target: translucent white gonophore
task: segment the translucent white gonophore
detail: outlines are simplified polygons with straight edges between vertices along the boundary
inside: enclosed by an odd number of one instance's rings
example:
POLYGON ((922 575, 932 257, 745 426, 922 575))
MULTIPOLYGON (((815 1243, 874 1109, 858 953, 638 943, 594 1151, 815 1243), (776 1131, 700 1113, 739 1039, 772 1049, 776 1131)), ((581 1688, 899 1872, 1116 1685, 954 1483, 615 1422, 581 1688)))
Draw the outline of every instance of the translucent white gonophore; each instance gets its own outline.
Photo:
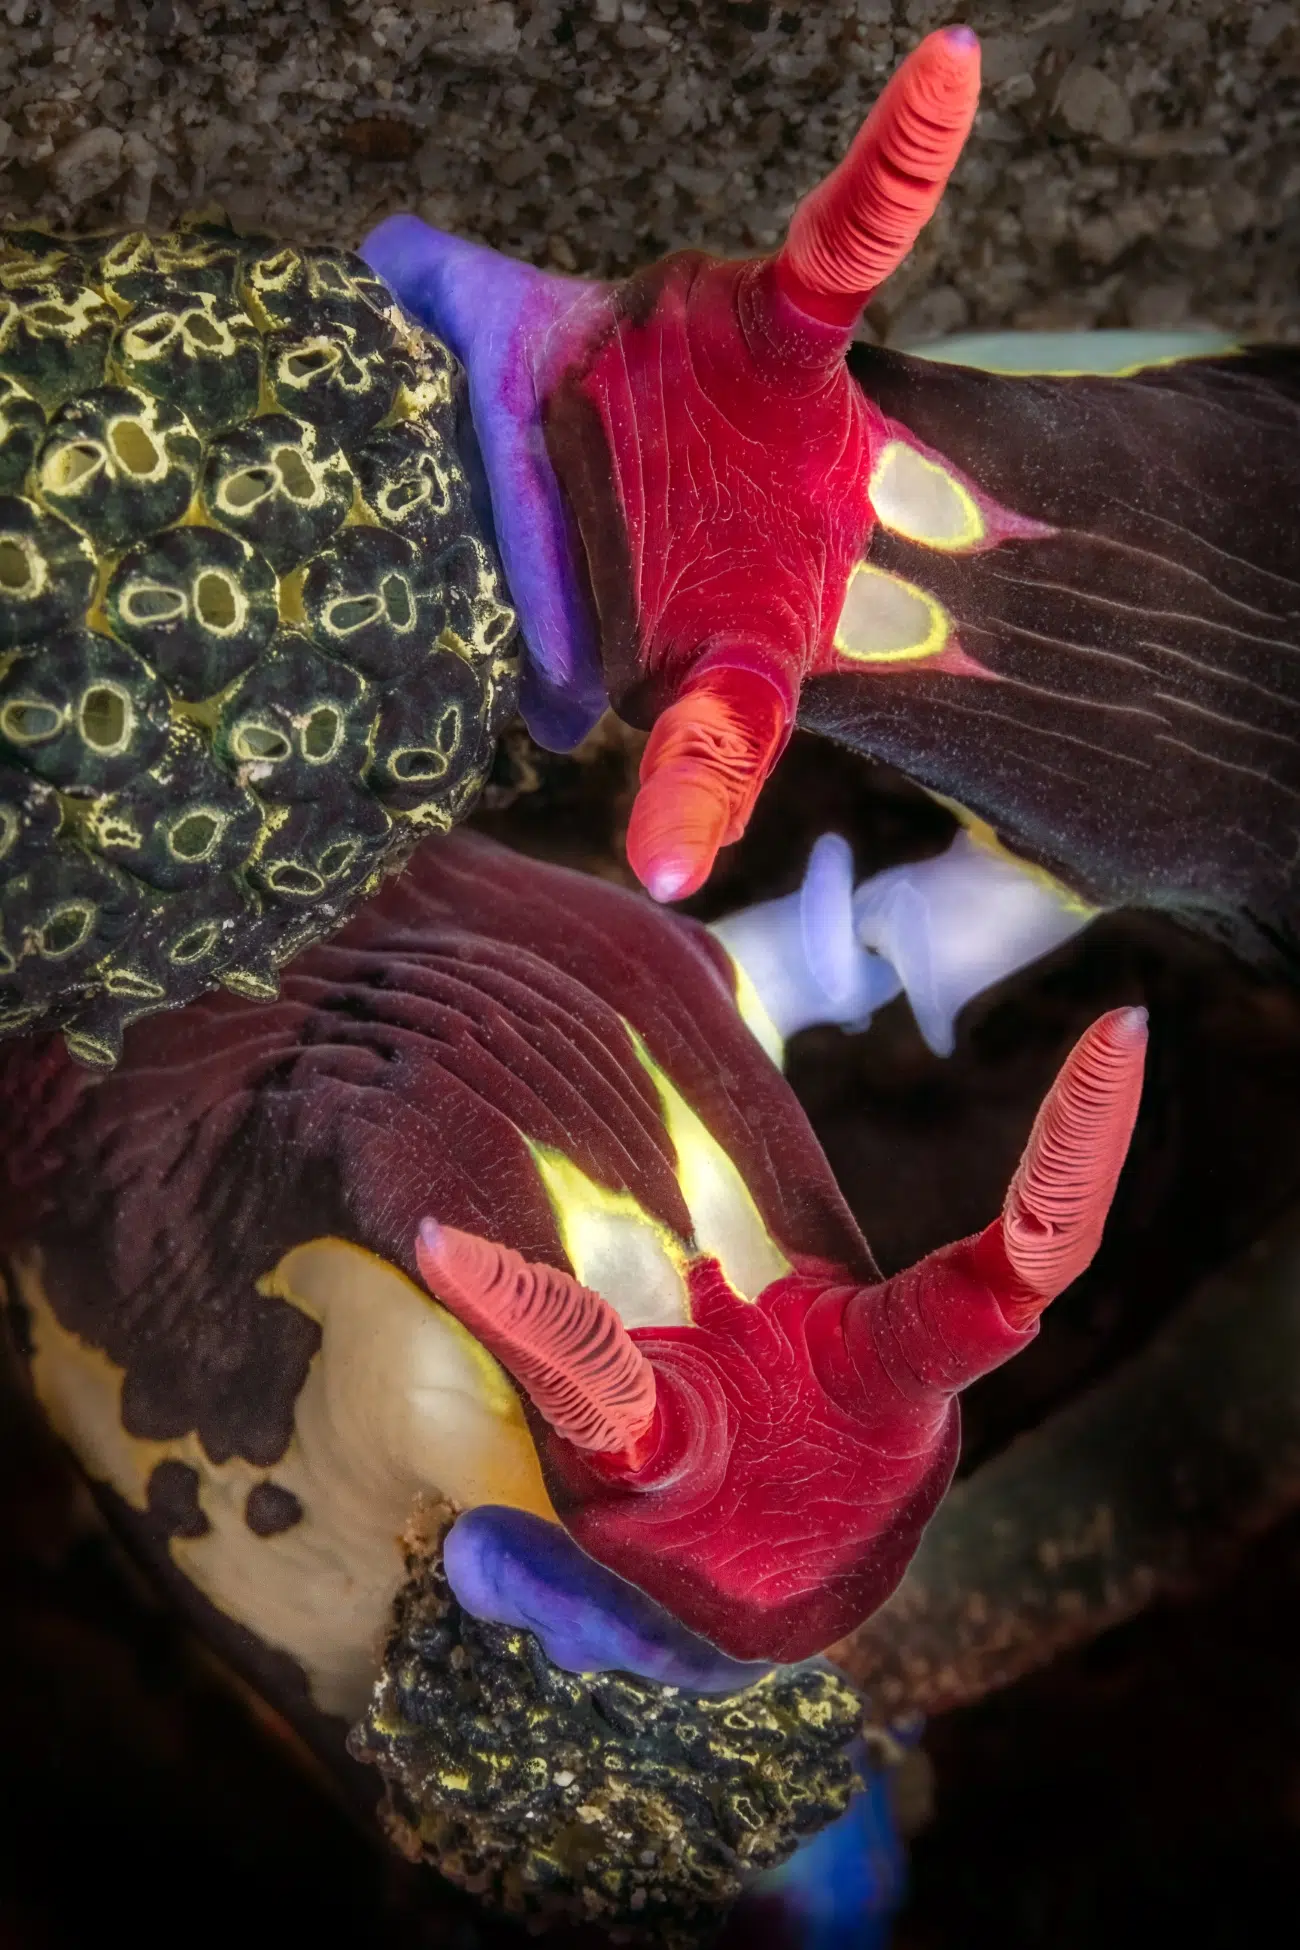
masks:
POLYGON ((1043 876, 981 843, 962 828, 942 856, 886 870, 862 882, 852 900, 857 940, 893 968, 927 1044, 939 1055, 951 1054, 955 1038, 955 1019, 967 1000, 1046 954, 1086 926, 1094 913, 1043 876))
POLYGON ((848 841, 830 832, 815 842, 800 890, 788 896, 753 905, 716 923, 713 930, 747 979, 781 1040, 812 1024, 829 1023, 849 1029, 865 1028, 876 1009, 899 993, 900 982, 889 965, 863 946, 856 931, 853 907, 853 857, 848 841))

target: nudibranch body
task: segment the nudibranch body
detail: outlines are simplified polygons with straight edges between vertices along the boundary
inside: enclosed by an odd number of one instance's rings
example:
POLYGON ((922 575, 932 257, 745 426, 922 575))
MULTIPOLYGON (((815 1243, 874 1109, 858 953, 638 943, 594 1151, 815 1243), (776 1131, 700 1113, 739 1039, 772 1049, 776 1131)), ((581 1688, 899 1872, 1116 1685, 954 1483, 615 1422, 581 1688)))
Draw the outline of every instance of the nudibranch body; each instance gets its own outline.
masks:
POLYGON ((737 969, 710 933, 611 886, 521 859, 476 836, 434 843, 341 936, 295 961, 276 1001, 213 997, 133 1027, 117 1071, 93 1078, 51 1038, 10 1047, 0 1077, 6 1123, 1 1231, 10 1293, 38 1396, 126 1526, 256 1678, 288 1656, 316 1711, 351 1717, 366 1697, 410 1537, 451 1509, 479 1513, 447 1564, 466 1602, 479 1604, 534 1520, 563 1523, 578 1549, 541 1552, 511 1602, 553 1608, 556 1657, 630 1664, 728 1685, 748 1663, 795 1661, 839 1638, 891 1591, 951 1474, 958 1441, 958 1390, 1032 1339, 1041 1310, 1093 1253, 1136 1113, 1145 1036, 1141 1011, 1115 1011, 1085 1036, 1046 1102, 1001 1216, 983 1233, 882 1281, 794 1097, 741 1016, 737 969), (606 1628, 623 1581, 640 1595, 606 1628))
MULTIPOLYGON (((975 114, 980 72, 975 35, 955 27, 928 36, 892 79, 839 169, 802 202, 775 257, 732 264, 684 251, 609 288, 539 274, 474 252, 474 292, 494 289, 512 324, 492 345, 496 449, 529 454, 535 492, 521 500, 513 471, 487 472, 508 565, 547 504, 538 586, 517 586, 525 648, 550 688, 529 690, 530 724, 543 743, 567 744, 603 701, 652 732, 629 836, 629 859, 654 895, 671 900, 701 885, 719 845, 736 838, 795 721, 892 763, 959 806, 1088 907, 1143 902, 1172 909, 1255 950, 1293 947, 1300 728, 1295 589, 1300 572, 1292 509, 1300 492, 1300 357, 1293 348, 1244 348, 1215 335, 1112 334, 968 340, 931 359, 850 341, 858 314, 933 212, 975 114)), ((466 248, 409 218, 392 218, 369 237, 362 254, 419 316, 450 333, 466 248)), ((459 346, 472 377, 486 356, 470 333, 459 346)))

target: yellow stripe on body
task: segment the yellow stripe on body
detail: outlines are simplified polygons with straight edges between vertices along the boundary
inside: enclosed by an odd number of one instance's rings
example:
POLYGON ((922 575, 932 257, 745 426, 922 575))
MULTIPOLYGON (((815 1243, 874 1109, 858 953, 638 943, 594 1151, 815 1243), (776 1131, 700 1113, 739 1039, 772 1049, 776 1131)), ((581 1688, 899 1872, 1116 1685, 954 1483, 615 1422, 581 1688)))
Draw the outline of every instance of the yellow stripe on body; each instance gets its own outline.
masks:
POLYGON ((784 1070, 785 1040, 764 1005, 756 987, 743 965, 728 952, 728 960, 733 974, 735 1003, 742 1020, 778 1070, 784 1070))
POLYGON ((967 832, 974 844, 997 857, 1006 860, 1053 895, 1064 910, 1089 920, 1105 911, 1087 902, 1047 869, 1014 852, 999 836, 992 825, 957 801, 929 788, 923 787, 929 797, 950 812, 967 832))
POLYGON ((686 1240, 645 1209, 632 1194, 592 1180, 568 1155, 524 1137, 546 1192, 568 1260, 577 1278, 607 1299, 627 1327, 689 1324, 691 1318, 686 1273, 692 1257, 713 1256, 736 1293, 751 1302, 773 1281, 790 1272, 790 1262, 772 1237, 738 1167, 649 1052, 635 1028, 623 1022, 637 1057, 653 1082, 675 1163, 674 1173, 691 1220, 692 1235, 686 1240))
POLYGON ((651 1055, 631 1025, 626 1025, 638 1057, 655 1086, 668 1134, 677 1157, 676 1175, 692 1221, 697 1251, 716 1257, 732 1288, 745 1299, 754 1301, 767 1285, 790 1272, 790 1263, 769 1232, 740 1170, 651 1055))

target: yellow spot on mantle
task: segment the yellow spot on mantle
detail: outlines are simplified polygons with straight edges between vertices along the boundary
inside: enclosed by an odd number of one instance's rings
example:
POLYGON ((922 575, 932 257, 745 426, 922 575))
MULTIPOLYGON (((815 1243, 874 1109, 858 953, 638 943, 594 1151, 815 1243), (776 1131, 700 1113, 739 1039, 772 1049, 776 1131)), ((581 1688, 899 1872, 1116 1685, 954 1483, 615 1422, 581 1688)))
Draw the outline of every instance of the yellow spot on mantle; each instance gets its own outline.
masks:
POLYGON ((717 1259, 732 1288, 745 1299, 754 1301, 768 1284, 790 1272, 790 1262, 772 1238, 738 1167, 650 1054, 636 1032, 626 1025, 638 1057, 655 1086, 667 1131, 676 1153, 678 1181, 691 1218, 696 1249, 717 1259))
POLYGON ((977 503, 967 487, 940 464, 927 458, 907 443, 897 439, 889 442, 878 457, 869 482, 869 494, 877 518, 883 527, 921 545, 949 553, 971 549, 985 537, 986 525, 977 503))
POLYGON ((853 570, 834 637, 835 649, 844 657, 858 662, 883 664, 918 661, 943 651, 951 632, 950 618, 938 601, 917 585, 868 563, 860 561, 853 570))
POLYGON ((728 958, 734 975, 735 1003, 742 1020, 778 1070, 784 1070, 785 1040, 762 1001, 758 991, 744 966, 728 951, 728 958))
POLYGON ((589 1177, 565 1154, 525 1138, 556 1220, 565 1251, 577 1279, 600 1294, 614 1307, 626 1327, 689 1324, 690 1316, 685 1273, 691 1247, 642 1207, 632 1194, 605 1186, 589 1177))

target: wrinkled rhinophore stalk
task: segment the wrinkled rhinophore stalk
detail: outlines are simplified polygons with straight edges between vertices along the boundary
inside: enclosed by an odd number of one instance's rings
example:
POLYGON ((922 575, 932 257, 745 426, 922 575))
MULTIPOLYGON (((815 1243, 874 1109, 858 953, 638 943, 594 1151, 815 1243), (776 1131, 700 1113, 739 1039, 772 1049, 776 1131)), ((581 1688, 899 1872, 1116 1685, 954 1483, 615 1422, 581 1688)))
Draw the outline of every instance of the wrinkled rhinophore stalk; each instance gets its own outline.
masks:
POLYGON ((935 1713, 966 1703, 1048 1663, 1053 1657, 1214 1573, 1234 1550, 1300 1503, 1300 1214, 1292 1213, 1260 1244, 1204 1284, 1188 1308, 1121 1371, 952 1489, 926 1531, 902 1584, 882 1609, 832 1650, 832 1656, 889 1711, 907 1706, 935 1713))

